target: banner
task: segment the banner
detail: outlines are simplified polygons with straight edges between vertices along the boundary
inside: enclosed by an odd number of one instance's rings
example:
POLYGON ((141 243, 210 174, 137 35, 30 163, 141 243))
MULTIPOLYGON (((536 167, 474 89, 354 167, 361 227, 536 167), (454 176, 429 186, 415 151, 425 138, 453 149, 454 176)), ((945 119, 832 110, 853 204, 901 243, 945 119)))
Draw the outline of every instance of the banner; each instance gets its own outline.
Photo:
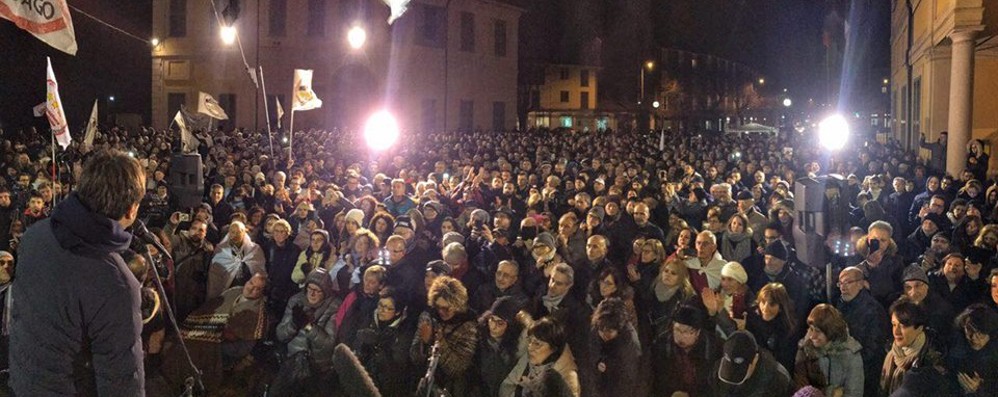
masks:
POLYGON ((208 116, 218 120, 228 120, 229 117, 214 98, 208 94, 203 92, 199 92, 199 96, 197 112, 208 115, 208 116))
POLYGON ((197 140, 189 130, 181 110, 178 111, 173 120, 178 127, 181 134, 181 148, 182 152, 186 153, 195 151, 198 146, 197 140))
POLYGON ((72 140, 68 128, 63 107, 58 90, 58 85, 51 63, 50 58, 47 57, 47 78, 46 115, 58 143, 64 149, 68 147, 72 140))
POLYGON ((43 102, 33 107, 33 113, 34 117, 41 117, 45 116, 45 114, 47 102, 43 102))
POLYGON ((322 101, 316 95, 312 88, 312 82, 313 70, 308 70, 296 69, 294 76, 294 84, 295 90, 292 101, 292 111, 304 111, 322 107, 322 101))
POLYGON ((90 118, 86 127, 84 141, 84 146, 90 148, 92 145, 97 132, 98 116, 98 102, 95 98, 95 101, 93 107, 90 118))
POLYGON ((283 116, 285 113, 283 108, 278 98, 275 98, 276 105, 277 123, 277 127, 278 129, 282 128, 281 120, 283 116))
POLYGON ((0 18, 6 19, 13 22, 20 28, 30 33, 40 40, 57 49, 74 56, 78 51, 73 24, 66 0, 0 0, 0 18))
POLYGON ((383 0, 391 9, 390 15, 387 22, 390 25, 395 21, 400 18, 408 9, 408 5, 411 0, 383 0))

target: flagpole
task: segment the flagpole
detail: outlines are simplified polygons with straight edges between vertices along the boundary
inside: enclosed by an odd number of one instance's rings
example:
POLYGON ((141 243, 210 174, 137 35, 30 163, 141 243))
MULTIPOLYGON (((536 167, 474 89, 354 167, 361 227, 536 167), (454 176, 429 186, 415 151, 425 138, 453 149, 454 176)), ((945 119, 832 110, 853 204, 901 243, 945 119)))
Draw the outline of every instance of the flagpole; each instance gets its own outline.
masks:
POLYGON ((267 127, 268 137, 270 149, 272 160, 274 157, 273 143, 269 113, 269 105, 266 90, 266 88, 262 66, 258 66, 260 77, 261 88, 263 92, 264 100, 265 114, 267 127))
MULTIPOLYGON (((293 153, 292 155, 293 141, 294 129, 293 127, 295 110, 292 106, 289 124, 289 147, 288 149, 289 153, 288 164, 291 164, 293 153)), ((290 170, 290 165, 288 166, 289 170, 290 170)))
MULTIPOLYGON (((53 184, 58 181, 56 174, 57 169, 56 162, 56 143, 55 134, 54 130, 50 129, 51 133, 52 143, 52 156, 51 163, 52 167, 51 173, 53 180, 53 184)), ((55 201, 54 197, 52 201, 55 201)))

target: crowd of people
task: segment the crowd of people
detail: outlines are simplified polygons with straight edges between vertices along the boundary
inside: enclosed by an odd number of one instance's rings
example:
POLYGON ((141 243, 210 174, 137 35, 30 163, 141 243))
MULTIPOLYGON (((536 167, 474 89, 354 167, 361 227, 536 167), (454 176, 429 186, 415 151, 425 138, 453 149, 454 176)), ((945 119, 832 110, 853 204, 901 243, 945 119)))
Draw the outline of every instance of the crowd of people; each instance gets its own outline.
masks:
POLYGON ((184 341, 210 395, 326 396, 352 382, 333 369, 336 346, 349 347, 382 396, 411 396, 428 390, 452 396, 836 396, 998 396, 998 187, 987 173, 988 155, 975 146, 966 172, 946 176, 892 142, 858 139, 841 153, 826 153, 805 133, 748 136, 668 133, 662 147, 659 134, 531 130, 522 132, 407 133, 387 152, 369 152, 356 131, 299 131, 291 151, 263 133, 241 130, 197 134, 204 166, 204 196, 200 206, 181 208, 184 194, 168 182, 177 137, 167 130, 102 130, 90 148, 76 143, 53 159, 47 140, 30 130, 4 132, 0 155, 0 297, 9 295, 23 232, 70 198, 86 159, 106 149, 127 152, 144 166, 148 186, 138 214, 168 252, 136 243, 121 255, 143 287, 145 376, 169 395, 179 395, 192 372, 179 341, 184 341), (820 180, 822 203, 818 228, 803 228, 794 200, 803 177, 820 180), (179 336, 167 324, 166 301, 181 325, 179 336), (822 256, 800 247, 817 236, 822 256), (165 296, 152 286, 156 274, 163 280, 165 296))

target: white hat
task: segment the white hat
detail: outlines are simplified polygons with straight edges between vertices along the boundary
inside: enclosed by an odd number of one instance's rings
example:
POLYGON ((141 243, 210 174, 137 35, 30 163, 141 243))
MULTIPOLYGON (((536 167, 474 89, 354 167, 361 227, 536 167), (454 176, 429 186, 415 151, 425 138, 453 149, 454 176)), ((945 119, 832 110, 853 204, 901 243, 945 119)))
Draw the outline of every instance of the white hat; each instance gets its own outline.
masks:
POLYGON ((351 221, 355 222, 359 226, 363 227, 363 222, 365 215, 363 211, 359 209, 352 209, 347 212, 345 221, 351 221))
POLYGON ((746 284, 748 280, 748 275, 744 268, 740 263, 736 262, 729 262, 724 265, 721 271, 722 277, 727 277, 735 280, 742 284, 746 284))

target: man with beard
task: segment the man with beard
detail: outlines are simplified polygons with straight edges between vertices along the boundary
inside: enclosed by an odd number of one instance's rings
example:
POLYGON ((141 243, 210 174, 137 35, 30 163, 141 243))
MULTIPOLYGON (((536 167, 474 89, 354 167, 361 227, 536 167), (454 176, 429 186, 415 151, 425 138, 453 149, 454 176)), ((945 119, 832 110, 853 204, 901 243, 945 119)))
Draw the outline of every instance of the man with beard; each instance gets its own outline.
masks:
POLYGON ((174 214, 165 230, 165 234, 170 236, 171 255, 175 262, 176 299, 174 304, 178 319, 182 321, 190 313, 199 307, 206 301, 208 270, 214 248, 212 244, 206 240, 207 228, 206 222, 196 219, 192 221, 189 229, 175 234, 174 229, 179 220, 178 214, 174 214))

